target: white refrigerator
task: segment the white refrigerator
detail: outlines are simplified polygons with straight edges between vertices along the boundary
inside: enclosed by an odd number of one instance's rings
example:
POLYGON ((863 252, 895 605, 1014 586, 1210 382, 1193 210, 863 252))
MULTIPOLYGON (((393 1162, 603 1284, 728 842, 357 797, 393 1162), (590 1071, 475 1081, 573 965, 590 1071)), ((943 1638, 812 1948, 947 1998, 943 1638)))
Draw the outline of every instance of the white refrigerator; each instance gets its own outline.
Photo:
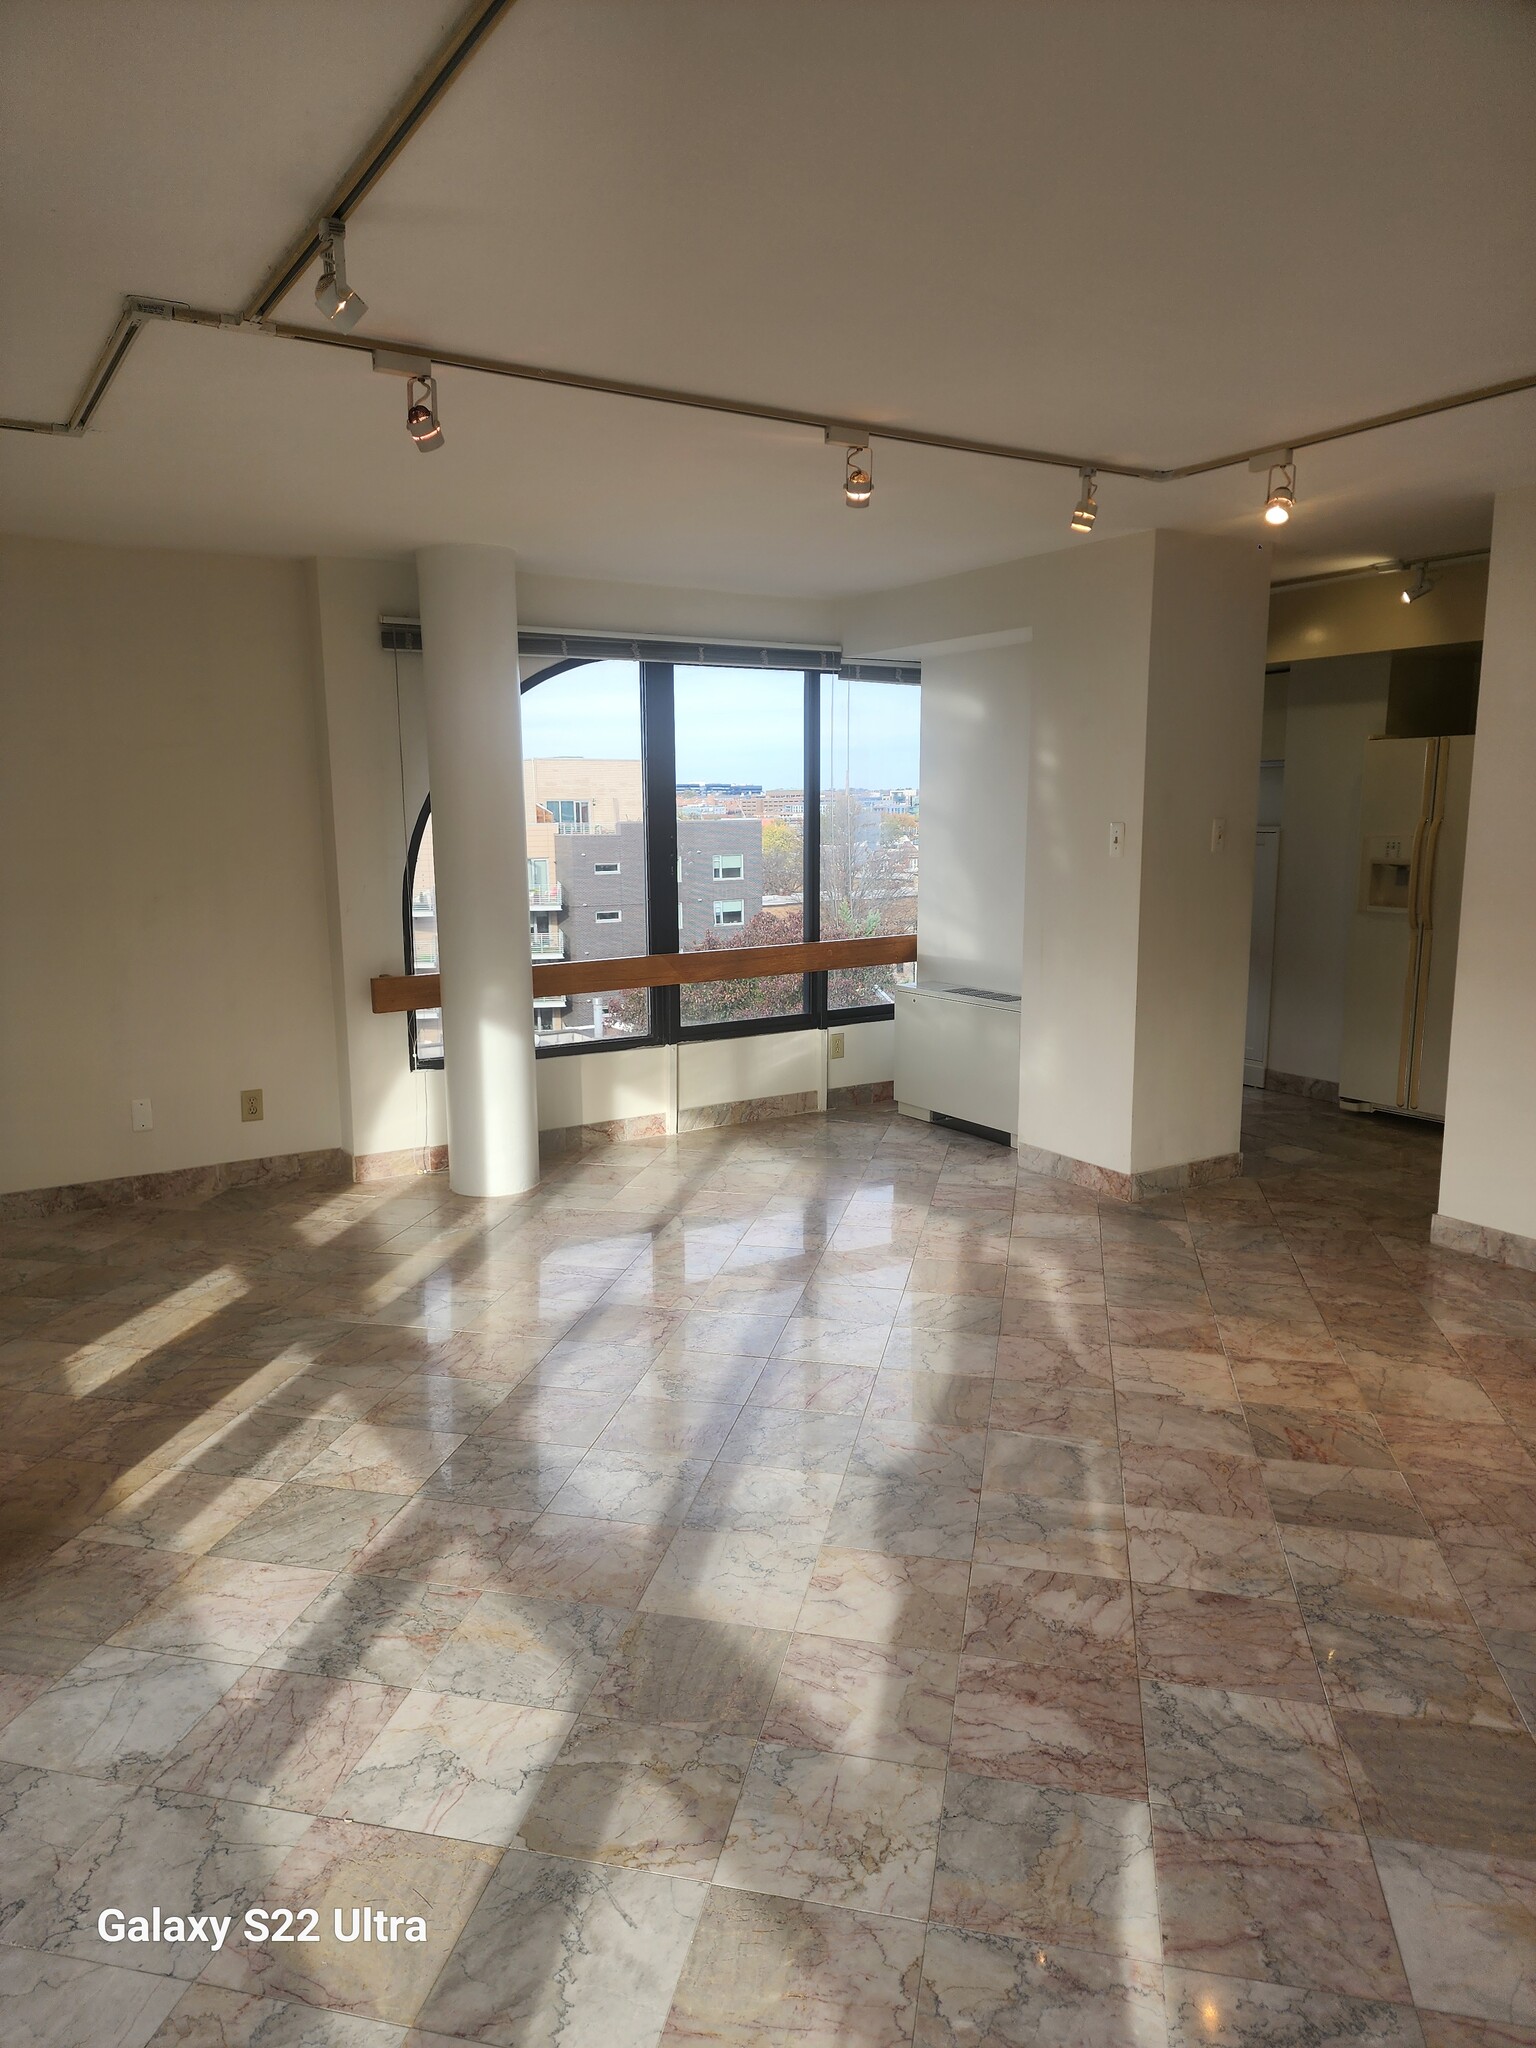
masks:
POLYGON ((1443 1118, 1474 739, 1459 737, 1368 740, 1363 774, 1358 877, 1350 941, 1340 1081, 1340 1102, 1429 1118, 1443 1118))

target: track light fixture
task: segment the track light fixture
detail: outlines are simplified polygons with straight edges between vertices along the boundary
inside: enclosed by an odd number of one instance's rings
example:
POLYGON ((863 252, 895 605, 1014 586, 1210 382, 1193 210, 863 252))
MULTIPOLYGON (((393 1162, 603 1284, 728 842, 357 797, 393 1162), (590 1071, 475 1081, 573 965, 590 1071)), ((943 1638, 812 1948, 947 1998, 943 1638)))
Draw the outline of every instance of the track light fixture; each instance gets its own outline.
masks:
POLYGON ((845 505, 859 510, 869 505, 872 495, 872 462, 868 429, 829 425, 824 427, 824 438, 827 445, 841 445, 846 451, 844 489, 845 505))
POLYGON ((1093 532, 1097 512, 1096 493, 1096 470, 1091 467, 1083 467, 1079 472, 1082 489, 1080 497, 1071 515, 1070 530, 1075 533, 1086 534, 1093 532))
POLYGON ((338 218, 327 218, 320 223, 319 242, 322 259, 321 275, 315 289, 315 302, 319 310, 338 331, 349 332, 367 312, 366 301, 347 284, 345 263, 345 224, 338 218))
POLYGON ((1294 511, 1296 500, 1296 481, 1295 464, 1291 451, 1286 449, 1268 466, 1268 481, 1264 517, 1267 523, 1277 526, 1287 523, 1294 511))
POLYGON ((1412 583, 1404 586, 1400 593, 1401 602, 1407 606, 1426 596, 1435 588, 1435 580, 1430 576, 1428 561, 1421 561, 1416 568, 1416 574, 1412 583))
POLYGON ((442 446, 444 437, 438 414, 437 386, 435 377, 429 374, 407 377, 407 430, 421 452, 429 452, 442 446))

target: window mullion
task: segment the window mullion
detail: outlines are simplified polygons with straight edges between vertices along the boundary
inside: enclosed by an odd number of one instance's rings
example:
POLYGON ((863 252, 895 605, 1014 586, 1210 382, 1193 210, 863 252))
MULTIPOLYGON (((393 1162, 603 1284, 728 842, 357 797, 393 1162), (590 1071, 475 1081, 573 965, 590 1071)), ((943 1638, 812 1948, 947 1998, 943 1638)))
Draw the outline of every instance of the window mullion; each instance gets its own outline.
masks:
MULTIPOLYGON (((823 676, 818 670, 805 671, 804 757, 803 768, 803 937, 808 944, 821 938, 820 901, 820 863, 821 705, 823 676)), ((827 976, 823 970, 806 976, 805 1005, 816 1026, 825 1026, 827 1007, 827 976)))
MULTIPOLYGON (((652 953, 675 953, 680 951, 674 673, 671 664, 645 661, 640 666, 646 860, 647 950, 652 953)), ((660 1043, 677 1043, 680 1031, 680 993, 676 987, 651 989, 651 1036, 660 1043)))

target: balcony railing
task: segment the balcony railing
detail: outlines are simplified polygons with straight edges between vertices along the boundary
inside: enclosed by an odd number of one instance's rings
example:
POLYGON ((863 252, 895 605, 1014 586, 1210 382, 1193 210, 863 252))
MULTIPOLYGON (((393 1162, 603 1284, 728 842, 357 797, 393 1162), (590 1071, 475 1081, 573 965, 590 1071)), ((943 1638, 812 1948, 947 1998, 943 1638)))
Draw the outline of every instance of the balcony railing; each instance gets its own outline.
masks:
POLYGON ((564 893, 562 884, 557 883, 542 889, 529 888, 528 901, 530 911, 561 911, 564 907, 564 893))
POLYGON ((565 959, 566 943, 564 934, 558 931, 531 935, 531 957, 535 962, 565 959))

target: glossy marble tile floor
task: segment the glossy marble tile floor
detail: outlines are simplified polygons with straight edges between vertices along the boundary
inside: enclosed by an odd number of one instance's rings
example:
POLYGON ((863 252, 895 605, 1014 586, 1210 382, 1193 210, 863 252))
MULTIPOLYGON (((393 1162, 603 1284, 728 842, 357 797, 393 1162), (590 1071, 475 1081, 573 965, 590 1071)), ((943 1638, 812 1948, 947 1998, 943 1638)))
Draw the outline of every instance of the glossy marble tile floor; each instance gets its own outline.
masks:
POLYGON ((871 1110, 585 1152, 516 1204, 456 1200, 439 1180, 359 1188, 293 1183, 190 1203, 0 1225, 0 1403, 9 1561, 0 1621, 0 2039, 52 2048, 368 2048, 470 2041, 534 2048, 944 2048, 1536 2044, 1536 1277, 1428 1249, 1438 1149, 1428 1130, 1251 1096, 1247 1179, 1130 1208, 1016 1171, 1010 1153, 871 1110), (247 1905, 319 1911, 319 1942, 111 1944, 102 1911, 241 1914, 247 1905), (424 1942, 338 1942, 355 1906, 425 1920, 424 1942))

